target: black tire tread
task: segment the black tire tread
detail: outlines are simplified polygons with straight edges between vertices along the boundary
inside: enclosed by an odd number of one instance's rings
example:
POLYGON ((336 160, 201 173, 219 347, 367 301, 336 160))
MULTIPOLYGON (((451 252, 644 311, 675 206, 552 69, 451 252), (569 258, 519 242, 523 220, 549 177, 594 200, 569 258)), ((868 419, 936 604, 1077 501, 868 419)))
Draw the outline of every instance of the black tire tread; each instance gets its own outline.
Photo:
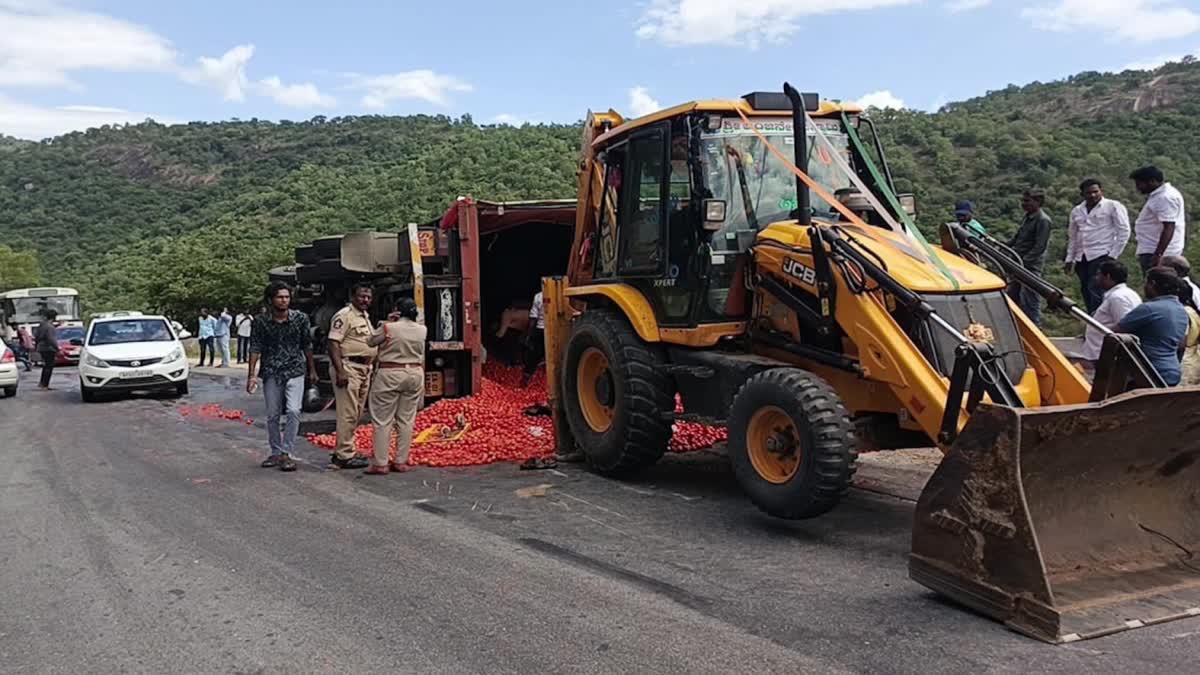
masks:
POLYGON ((618 376, 626 382, 626 400, 628 405, 626 441, 615 462, 598 464, 593 453, 587 453, 587 440, 591 431, 581 416, 575 387, 564 387, 564 395, 568 405, 568 421, 576 440, 594 470, 603 475, 624 476, 655 463, 665 454, 671 435, 672 421, 663 414, 674 410, 674 384, 660 367, 664 360, 660 350, 642 341, 626 318, 618 312, 607 308, 597 308, 586 311, 577 321, 571 336, 589 330, 604 337, 616 358, 610 365, 618 376))
POLYGON ((739 479, 756 506, 770 515, 786 519, 801 519, 817 517, 833 509, 851 485, 856 469, 857 453, 853 427, 846 410, 835 390, 817 375, 795 368, 778 368, 762 372, 745 382, 735 398, 730 418, 730 451, 739 479), (791 397, 791 401, 779 401, 777 405, 785 410, 793 408, 802 413, 807 424, 807 438, 812 441, 804 446, 805 459, 799 475, 787 484, 787 488, 768 500, 753 482, 769 485, 760 478, 746 459, 744 464, 749 470, 739 469, 734 453, 745 454, 745 427, 753 410, 745 411, 744 393, 760 387, 767 387, 791 397), (784 492, 789 496, 785 501, 777 497, 784 492))

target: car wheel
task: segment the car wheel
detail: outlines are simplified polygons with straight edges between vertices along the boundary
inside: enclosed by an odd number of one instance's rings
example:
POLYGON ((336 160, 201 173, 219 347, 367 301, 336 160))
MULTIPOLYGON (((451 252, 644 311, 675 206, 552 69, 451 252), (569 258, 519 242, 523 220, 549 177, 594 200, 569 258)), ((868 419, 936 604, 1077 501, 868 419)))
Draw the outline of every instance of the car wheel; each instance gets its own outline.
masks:
POLYGON ((176 384, 175 387, 175 393, 177 397, 187 396, 189 392, 189 386, 188 381, 184 381, 176 384))
POLYGON ((95 392, 86 387, 81 384, 80 388, 81 398, 84 403, 92 403, 97 402, 98 396, 95 392))
POLYGON ((18 388, 15 384, 14 386, 4 387, 4 393, 6 398, 11 398, 17 395, 18 388))

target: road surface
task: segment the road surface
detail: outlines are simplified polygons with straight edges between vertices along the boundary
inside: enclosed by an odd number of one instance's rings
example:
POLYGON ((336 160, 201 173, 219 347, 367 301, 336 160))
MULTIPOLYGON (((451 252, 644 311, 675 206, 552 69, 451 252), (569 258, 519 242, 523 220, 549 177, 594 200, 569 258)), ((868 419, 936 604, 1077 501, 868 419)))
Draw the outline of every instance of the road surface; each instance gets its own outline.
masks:
MULTIPOLYGON (((0 664, 4 673, 323 672, 517 673, 542 672, 784 673, 1191 672, 1200 649, 1200 620, 1182 621, 1061 647, 1035 642, 941 600, 906 577, 912 503, 874 490, 888 480, 877 475, 828 517, 790 524, 763 517, 741 497, 723 458, 710 453, 669 459, 635 482, 612 482, 572 467, 529 473, 508 465, 462 470, 423 469, 388 478, 324 470, 326 454, 301 442, 301 470, 292 474, 257 468, 265 450, 261 427, 180 413, 180 402, 144 398, 81 404, 72 369, 55 375, 56 392, 38 392, 28 375, 18 398, 0 401, 0 664)), ((189 406, 213 402, 257 412, 258 400, 239 391, 240 380, 194 376, 189 406)))

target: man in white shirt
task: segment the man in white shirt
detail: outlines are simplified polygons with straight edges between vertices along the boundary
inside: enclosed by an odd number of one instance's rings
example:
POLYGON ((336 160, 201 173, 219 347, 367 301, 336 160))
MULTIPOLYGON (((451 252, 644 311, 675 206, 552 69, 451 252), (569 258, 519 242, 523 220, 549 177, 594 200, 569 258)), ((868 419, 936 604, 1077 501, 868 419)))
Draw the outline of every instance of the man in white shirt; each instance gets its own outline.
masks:
POLYGON ((1094 313, 1103 301, 1103 290, 1095 284, 1097 268, 1104 261, 1119 258, 1130 237, 1130 226, 1127 210, 1122 203, 1104 197, 1101 183, 1094 179, 1086 179, 1080 186, 1083 202, 1074 207, 1069 217, 1069 232, 1065 268, 1067 272, 1075 271, 1079 279, 1082 297, 1089 313, 1094 313))
MULTIPOLYGON (((1124 264, 1116 260, 1109 260, 1100 264, 1096 276, 1096 283, 1103 291, 1103 300, 1093 315, 1096 320, 1111 330, 1115 330, 1120 321, 1130 311, 1141 304, 1142 300, 1136 291, 1126 285, 1128 272, 1124 264)), ((1102 333, 1089 325, 1086 330, 1083 357, 1093 365, 1099 359, 1104 337, 1102 333)))
POLYGON ((543 301, 543 292, 539 290, 535 295, 529 313, 530 326, 526 335, 526 341, 524 353, 525 359, 522 382, 522 386, 528 386, 532 376, 544 357, 544 331, 545 325, 543 301))
POLYGON ((1185 204, 1181 193, 1166 181, 1162 170, 1152 166, 1136 169, 1130 176, 1140 194, 1147 195, 1147 199, 1135 223, 1135 232, 1139 265, 1144 273, 1151 268, 1161 264, 1161 258, 1166 255, 1182 255, 1185 241, 1185 204))

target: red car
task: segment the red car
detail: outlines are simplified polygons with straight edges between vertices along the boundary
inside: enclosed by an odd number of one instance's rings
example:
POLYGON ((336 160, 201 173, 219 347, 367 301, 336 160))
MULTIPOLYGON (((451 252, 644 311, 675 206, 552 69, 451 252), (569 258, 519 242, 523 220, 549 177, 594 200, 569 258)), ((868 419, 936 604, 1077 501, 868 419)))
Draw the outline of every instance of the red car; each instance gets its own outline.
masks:
POLYGON ((83 341, 85 334, 85 328, 77 326, 57 327, 57 336, 59 348, 55 364, 56 366, 79 365, 81 346, 71 344, 71 340, 83 341))

